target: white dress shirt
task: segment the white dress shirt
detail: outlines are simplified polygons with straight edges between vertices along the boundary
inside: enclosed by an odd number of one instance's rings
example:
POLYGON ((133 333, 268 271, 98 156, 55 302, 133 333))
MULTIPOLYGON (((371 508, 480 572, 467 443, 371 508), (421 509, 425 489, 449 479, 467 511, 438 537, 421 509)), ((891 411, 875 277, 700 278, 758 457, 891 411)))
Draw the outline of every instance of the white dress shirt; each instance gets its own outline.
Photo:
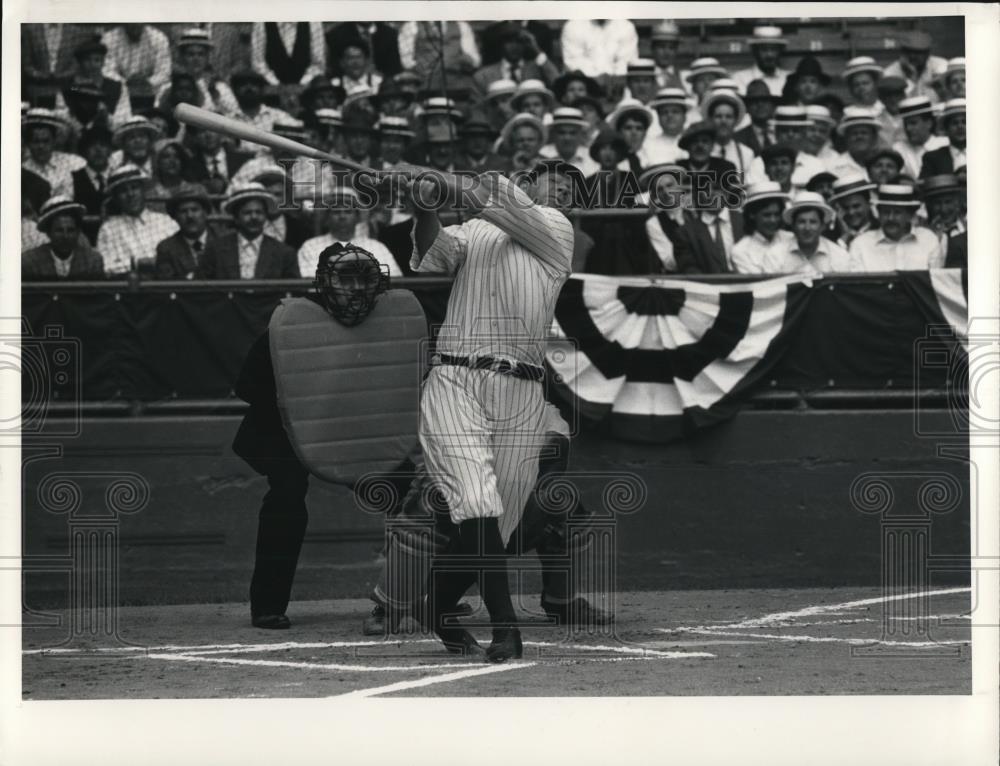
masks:
POLYGON ((732 163, 741 174, 745 186, 759 183, 768 180, 762 163, 755 163, 755 154, 751 148, 735 140, 730 140, 726 145, 715 144, 711 152, 712 156, 722 158, 732 163))
POLYGON ((22 163, 22 167, 46 179, 51 187, 51 196, 59 195, 73 197, 72 173, 86 165, 86 161, 78 155, 57 151, 53 151, 49 161, 43 165, 37 162, 29 155, 22 163))
POLYGON ((48 68, 49 72, 55 73, 57 69, 59 50, 61 44, 63 33, 63 25, 58 23, 47 23, 42 25, 49 62, 48 68))
POLYGON ((732 257, 733 268, 739 273, 754 274, 783 273, 780 271, 772 271, 772 266, 780 261, 779 253, 785 251, 795 243, 795 238, 793 234, 786 230, 779 229, 773 238, 769 240, 758 231, 744 236, 733 246, 732 257))
POLYGON ((70 256, 64 259, 56 255, 50 248, 50 252, 54 265, 57 276, 61 278, 68 277, 72 266, 74 254, 70 254, 70 256))
POLYGON ((567 70, 580 70, 589 76, 594 77, 604 74, 625 75, 628 63, 639 58, 638 34, 632 22, 626 19, 611 19, 602 24, 590 19, 570 19, 563 26, 561 34, 561 45, 564 63, 567 70))
POLYGON ((770 254, 768 264, 770 273, 811 273, 815 274, 842 273, 851 271, 848 251, 825 237, 820 237, 816 251, 811 255, 806 255, 800 248, 797 240, 793 234, 787 246, 776 250, 770 254))
POLYGON ((138 216, 122 215, 114 215, 105 220, 98 233, 97 249, 104 258, 105 271, 108 275, 123 274, 131 271, 140 260, 155 258, 155 248, 159 242, 171 236, 179 230, 177 223, 165 214, 144 210, 138 216))
POLYGON ((869 178, 867 168, 858 163, 847 151, 843 153, 836 155, 836 157, 827 161, 825 169, 839 178, 854 173, 859 173, 867 179, 869 178))
MULTIPOLYGON (((256 115, 250 116, 241 109, 231 115, 235 119, 248 123, 267 132, 273 132, 274 124, 284 124, 297 125, 302 123, 283 110, 267 105, 262 103, 256 115)), ((270 154, 270 149, 261 145, 246 141, 241 141, 240 149, 256 155, 265 154, 270 154)))
MULTIPOLYGON (((325 41, 322 22, 309 22, 310 63, 298 84, 306 85, 313 77, 324 74, 326 66, 325 41)), ((251 37, 251 67, 264 77, 269 84, 277 86, 281 83, 266 61, 266 31, 264 22, 254 22, 251 37)), ((298 22, 277 22, 279 36, 287 52, 291 55, 295 44, 298 27, 298 22)))
POLYGON ((925 96, 930 99, 932 103, 937 103, 940 99, 933 82, 947 70, 947 60, 941 57, 930 55, 928 59, 922 74, 918 76, 907 66, 899 60, 892 63, 885 69, 883 77, 893 76, 900 77, 907 81, 906 96, 925 96))
POLYGON ((238 253, 239 259, 240 279, 253 279, 264 235, 263 234, 252 240, 248 240, 241 234, 237 234, 238 253))
POLYGON ((777 66, 771 76, 765 75, 756 64, 752 67, 732 72, 732 79, 738 83, 740 94, 745 94, 750 82, 759 79, 766 83, 772 95, 781 97, 788 76, 792 73, 777 66))
POLYGON ((903 270, 923 270, 942 267, 945 255, 938 237, 932 230, 922 227, 916 226, 898 241, 889 240, 880 229, 870 230, 856 236, 852 241, 849 249, 850 259, 850 271, 865 272, 881 272, 903 270))
POLYGON ((366 237, 356 237, 348 242, 334 238, 332 234, 324 234, 305 241, 298 251, 298 260, 300 273, 307 277, 315 273, 319 260, 320 254, 327 248, 339 242, 345 245, 352 244, 371 253, 381 265, 387 265, 390 277, 400 277, 404 275, 392 254, 385 245, 377 240, 366 237))
POLYGON ((108 50, 103 72, 105 77, 109 77, 127 82, 131 78, 147 79, 155 92, 170 81, 172 65, 169 40, 164 33, 152 26, 146 25, 138 42, 134 43, 130 40, 121 26, 117 26, 103 36, 102 41, 108 50))
MULTIPOLYGON (((827 169, 823 162, 815 156, 800 151, 797 153, 791 176, 792 193, 803 190, 813 176, 827 169)), ((754 183, 767 179, 763 157, 754 157, 751 166, 751 177, 757 179, 754 183)))
POLYGON ((674 163, 688 157, 688 152, 678 147, 679 134, 675 136, 669 136, 661 132, 654 136, 647 134, 643 147, 651 164, 674 163))
POLYGON ((648 238, 655 252, 659 258, 666 272, 677 272, 677 267, 673 244, 664 231, 658 216, 655 215, 646 220, 645 227, 648 238))

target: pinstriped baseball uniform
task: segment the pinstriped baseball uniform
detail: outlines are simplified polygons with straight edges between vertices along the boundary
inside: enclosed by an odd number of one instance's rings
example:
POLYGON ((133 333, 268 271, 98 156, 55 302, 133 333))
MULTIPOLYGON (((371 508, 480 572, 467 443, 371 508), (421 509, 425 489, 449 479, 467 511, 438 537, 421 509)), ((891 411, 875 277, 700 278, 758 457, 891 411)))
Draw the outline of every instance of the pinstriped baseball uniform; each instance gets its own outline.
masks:
MULTIPOLYGON (((478 219, 442 229, 422 260, 415 246, 411 264, 416 272, 453 274, 455 279, 437 349, 439 353, 472 357, 490 356, 542 367, 546 335, 552 321, 557 296, 570 271, 573 248, 573 226, 560 211, 534 204, 526 194, 503 177, 497 177, 498 184, 478 219)), ((491 371, 444 365, 433 367, 425 383, 421 403, 420 440, 429 472, 438 479, 456 523, 472 518, 499 517, 500 532, 505 544, 513 533, 537 477, 537 458, 544 436, 545 405, 541 383, 491 371)))

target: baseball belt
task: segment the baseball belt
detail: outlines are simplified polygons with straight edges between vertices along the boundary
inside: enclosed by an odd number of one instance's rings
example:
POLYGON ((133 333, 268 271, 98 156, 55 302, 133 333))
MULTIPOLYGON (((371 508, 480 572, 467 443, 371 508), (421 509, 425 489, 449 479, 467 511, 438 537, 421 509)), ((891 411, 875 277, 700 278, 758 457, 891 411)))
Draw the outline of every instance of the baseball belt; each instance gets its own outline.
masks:
POLYGON ((541 367, 524 363, 510 361, 490 356, 477 357, 455 356, 441 353, 434 356, 432 364, 459 366, 492 371, 531 381, 542 381, 545 376, 545 370, 541 367))

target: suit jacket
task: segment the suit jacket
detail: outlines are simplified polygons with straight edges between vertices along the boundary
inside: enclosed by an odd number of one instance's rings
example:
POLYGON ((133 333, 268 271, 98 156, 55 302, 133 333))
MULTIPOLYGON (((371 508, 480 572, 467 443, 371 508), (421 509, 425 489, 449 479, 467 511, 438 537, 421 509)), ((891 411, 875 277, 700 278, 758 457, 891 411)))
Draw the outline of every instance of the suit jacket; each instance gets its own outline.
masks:
POLYGON ((62 24, 63 29, 56 60, 55 70, 50 69, 49 51, 46 42, 43 24, 21 24, 22 58, 22 76, 27 83, 52 85, 71 76, 76 68, 74 53, 75 48, 88 37, 88 31, 78 24, 62 24))
MULTIPOLYGON (((240 276, 238 241, 236 232, 231 232, 207 242, 199 260, 196 278, 203 279, 238 280, 240 276)), ((254 279, 300 278, 296 250, 264 234, 254 272, 254 279)))
POLYGON ((759 156, 763 150, 763 146, 760 141, 757 134, 751 125, 747 125, 746 127, 734 133, 734 139, 752 149, 755 155, 759 156))
POLYGON ((923 155, 920 173, 920 178, 924 178, 936 175, 953 173, 955 169, 954 165, 954 161, 950 151, 950 144, 928 152, 923 155))
MULTIPOLYGON (((57 275, 49 244, 47 243, 26 251, 22 255, 22 281, 45 281, 63 279, 57 275)), ((99 279, 104 277, 104 265, 102 257, 98 252, 87 247, 78 247, 75 251, 71 262, 69 275, 64 279, 99 279)))
POLYGON ((32 171, 22 168, 21 171, 21 187, 22 199, 26 199, 30 203, 32 210, 36 213, 40 210, 42 206, 51 196, 52 188, 48 180, 32 171))
POLYGON ((326 35, 330 55, 328 57, 330 73, 333 76, 340 76, 339 58, 342 51, 350 43, 360 40, 370 45, 371 59, 375 69, 389 78, 403 70, 399 54, 397 31, 384 22, 376 22, 374 32, 370 36, 358 29, 358 25, 352 21, 334 26, 326 35))
MULTIPOLYGON (((252 158, 251 154, 225 146, 224 151, 226 159, 227 182, 231 180, 233 176, 242 165, 252 158)), ((204 184, 210 180, 210 172, 204 157, 201 153, 196 153, 189 164, 189 180, 204 184)))
MULTIPOLYGON (((678 272, 689 274, 728 273, 732 271, 728 264, 720 261, 715 249, 715 243, 709 229, 701 220, 700 216, 688 214, 684 225, 678 227, 674 251, 678 272)), ((736 211, 730 209, 729 213, 734 245, 742 238, 744 231, 742 215, 736 211)))
MULTIPOLYGON (((552 83, 558 76, 558 70, 551 61, 547 61, 543 66, 538 66, 534 61, 521 61, 518 81, 523 81, 529 79, 536 79, 541 80, 551 87, 552 83)), ((479 98, 485 98, 489 85, 497 80, 504 79, 502 60, 495 63, 481 68, 474 73, 473 82, 475 89, 475 95, 479 98)))
POLYGON ((74 202, 84 205, 88 215, 101 215, 102 211, 103 195, 98 191, 85 167, 72 172, 74 202))
POLYGON ((945 268, 967 268, 968 250, 967 231, 947 238, 947 246, 945 268))
MULTIPOLYGON (((194 253, 181 232, 179 231, 159 242, 156 247, 155 266, 155 279, 176 280, 186 279, 197 273, 198 264, 194 253)), ((220 231, 215 225, 210 224, 207 231, 205 246, 221 235, 220 231)))

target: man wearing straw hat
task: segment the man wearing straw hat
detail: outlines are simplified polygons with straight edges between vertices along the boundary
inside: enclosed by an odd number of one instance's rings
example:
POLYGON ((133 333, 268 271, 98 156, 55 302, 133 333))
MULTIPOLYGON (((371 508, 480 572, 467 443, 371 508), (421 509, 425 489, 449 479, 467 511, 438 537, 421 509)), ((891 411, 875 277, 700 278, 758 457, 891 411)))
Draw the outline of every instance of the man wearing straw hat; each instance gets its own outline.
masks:
MULTIPOLYGON (((215 76, 210 65, 214 44, 209 30, 200 28, 188 28, 183 31, 175 44, 181 69, 194 78, 197 86, 202 95, 204 108, 225 114, 229 114, 239 110, 239 105, 229 84, 215 76)), ((158 98, 162 96, 169 86, 165 84, 158 93, 158 98)))
POLYGON ((884 75, 902 77, 906 82, 906 92, 908 96, 924 95, 935 102, 939 100, 933 83, 947 70, 947 61, 941 57, 930 55, 932 41, 930 35, 923 30, 913 30, 903 34, 900 44, 900 57, 886 68, 884 75))
POLYGON ((503 127, 501 131, 499 145, 510 155, 514 170, 524 170, 532 167, 544 142, 545 129, 541 120, 531 113, 520 113, 514 115, 503 127))
POLYGON ((939 79, 941 89, 944 95, 944 100, 949 100, 957 98, 966 98, 966 57, 957 57, 948 60, 946 69, 939 79))
POLYGON ((853 172, 836 179, 832 185, 832 191, 827 201, 836 207, 842 232, 841 240, 848 247, 855 237, 864 232, 877 229, 880 224, 872 211, 871 193, 876 187, 865 174, 853 172))
POLYGON ((693 61, 685 79, 691 93, 700 104, 710 86, 716 79, 729 77, 728 71, 722 67, 717 59, 710 57, 702 57, 693 61))
POLYGON ((780 67, 780 60, 787 46, 787 41, 783 36, 781 28, 773 26, 759 26, 754 28, 752 36, 746 40, 755 61, 755 66, 735 72, 732 77, 738 84, 742 92, 746 92, 750 82, 759 79, 765 82, 773 95, 781 97, 787 77, 792 73, 780 67))
POLYGON ((921 178, 955 172, 959 168, 967 165, 966 146, 966 99, 954 99, 945 103, 940 119, 941 124, 948 139, 948 145, 925 153, 922 158, 920 174, 921 178))
POLYGON ((463 170, 470 170, 480 173, 494 170, 507 174, 511 168, 511 160, 491 150, 499 133, 485 117, 473 114, 462 126, 459 131, 462 149, 456 160, 456 166, 463 170))
POLYGON ((720 157, 732 163, 740 173, 746 186, 765 180, 760 167, 753 164, 754 156, 753 150, 737 141, 734 136, 736 128, 743 120, 746 114, 746 109, 743 101, 735 90, 735 82, 733 89, 714 87, 723 80, 718 80, 702 102, 701 109, 703 117, 715 127, 715 145, 712 151, 713 156, 720 157))
POLYGON ((652 59, 644 58, 638 58, 628 63, 626 74, 626 88, 623 95, 624 98, 633 98, 647 105, 657 92, 656 65, 652 59))
POLYGON ((549 159, 560 159, 577 168, 585 178, 597 171, 600 167, 589 155, 582 145, 583 133, 589 126, 580 110, 572 107, 562 107, 554 110, 548 134, 551 141, 540 149, 539 156, 549 159))
POLYGON ((112 154, 109 160, 109 168, 113 171, 120 166, 128 164, 136 166, 149 176, 153 176, 153 168, 152 145, 160 136, 160 131, 154 124, 144 117, 140 116, 134 116, 117 125, 113 133, 113 144, 118 148, 112 154))
POLYGON ((754 159, 751 165, 751 178, 762 178, 766 175, 765 156, 777 156, 772 153, 787 154, 790 149, 793 153, 791 160, 792 165, 789 180, 794 190, 803 190, 811 178, 825 169, 823 163, 806 151, 807 141, 807 130, 812 125, 805 107, 786 105, 778 107, 775 111, 773 122, 776 143, 764 148, 760 156, 754 159))
POLYGON ((843 117, 837 129, 839 134, 846 139, 846 151, 827 164, 827 169, 839 177, 852 173, 867 175, 867 162, 878 147, 879 132, 881 125, 873 110, 863 107, 854 107, 850 106, 845 108, 843 117))
POLYGON ((671 20, 662 20, 651 29, 650 42, 651 53, 655 64, 655 76, 658 89, 671 88, 686 89, 684 77, 687 73, 679 68, 677 61, 680 37, 680 31, 676 23, 671 20))
POLYGON ((54 196, 72 196, 73 188, 72 173, 85 165, 85 160, 77 155, 59 151, 55 148, 63 137, 68 126, 55 112, 47 109, 36 108, 28 110, 22 122, 22 133, 23 141, 28 151, 28 156, 22 163, 22 167, 45 179, 50 185, 54 196))
POLYGON ((817 158, 825 168, 827 163, 835 159, 839 154, 833 147, 830 136, 837 123, 826 106, 816 104, 805 106, 807 119, 810 123, 806 128, 805 140, 802 148, 810 155, 817 158))
POLYGON ((904 173, 912 178, 917 178, 920 172, 923 156, 928 152, 948 145, 948 138, 934 134, 935 121, 933 103, 925 96, 915 96, 900 101, 899 110, 906 139, 895 142, 892 147, 904 159, 904 173))
POLYGON ((184 183, 175 190, 166 204, 167 214, 177 222, 180 230, 157 244, 155 262, 156 278, 170 280, 193 279, 197 270, 198 261, 208 242, 218 236, 217 232, 211 230, 208 224, 208 218, 213 208, 206 189, 201 185, 184 183))
POLYGON ((97 236, 97 248, 104 258, 106 274, 114 276, 120 276, 141 271, 151 272, 154 267, 155 249, 158 243, 174 234, 178 229, 177 223, 167 215, 146 209, 146 191, 152 179, 135 165, 123 165, 109 175, 106 191, 109 201, 107 210, 111 214, 102 224, 97 236))
POLYGON ((877 188, 876 199, 880 228, 859 234, 851 243, 849 250, 850 254, 851 271, 883 272, 901 270, 923 270, 943 267, 945 256, 938 235, 929 229, 913 225, 916 213, 921 204, 912 185, 884 185, 877 188))
POLYGON ((773 251, 787 249, 794 237, 791 233, 781 228, 782 218, 789 196, 777 181, 764 181, 748 187, 742 211, 746 225, 746 233, 733 245, 732 260, 734 270, 740 273, 778 273, 769 270, 777 259, 773 251))
POLYGON ((296 250, 264 233, 265 224, 276 211, 275 198, 260 183, 248 183, 231 194, 223 204, 223 211, 234 219, 235 231, 213 240, 207 244, 199 261, 197 277, 203 279, 261 279, 300 278, 296 250))
POLYGON ((100 254, 90 248, 82 234, 81 223, 85 210, 84 206, 65 196, 54 196, 42 205, 37 221, 37 229, 49 238, 47 242, 22 253, 21 277, 23 281, 78 279, 98 279, 104 277, 104 264, 100 254))
POLYGON ((782 217, 785 224, 791 227, 794 236, 783 247, 774 251, 766 269, 771 273, 804 273, 820 274, 848 272, 850 268, 849 252, 823 235, 835 218, 835 213, 819 193, 811 192, 799 192, 783 212, 782 217))
POLYGON ((966 206, 964 198, 965 187, 958 177, 952 174, 944 174, 924 178, 921 183, 921 196, 927 211, 928 226, 945 240, 965 232, 967 228, 966 219, 966 206))
POLYGON ((644 146, 649 161, 651 165, 675 162, 686 157, 688 153, 679 147, 679 141, 683 133, 688 111, 694 103, 683 88, 667 87, 659 90, 648 106, 656 112, 658 119, 657 125, 650 128, 645 141, 644 146))

